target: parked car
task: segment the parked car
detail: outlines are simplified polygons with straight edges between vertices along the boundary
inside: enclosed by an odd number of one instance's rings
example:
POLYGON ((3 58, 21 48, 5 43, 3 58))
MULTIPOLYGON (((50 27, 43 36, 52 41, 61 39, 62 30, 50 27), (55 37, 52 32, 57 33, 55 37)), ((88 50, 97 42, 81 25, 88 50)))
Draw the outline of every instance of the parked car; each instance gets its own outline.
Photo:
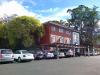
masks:
POLYGON ((70 49, 65 51, 65 55, 66 57, 70 57, 74 56, 74 52, 70 49))
POLYGON ((65 57, 65 55, 64 51, 59 51, 59 58, 61 58, 65 57))
POLYGON ((31 53, 30 53, 26 50, 16 50, 18 51, 14 52, 14 60, 19 62, 24 61, 32 61, 34 59, 34 55, 31 53))
POLYGON ((44 58, 44 54, 43 51, 36 51, 35 58, 36 59, 43 59, 44 58))
POLYGON ((95 51, 93 54, 95 56, 99 55, 97 54, 99 53, 95 51))
POLYGON ((98 51, 97 50, 97 55, 100 55, 100 52, 98 51))
POLYGON ((14 61, 14 57, 13 53, 11 49, 0 49, 0 62, 9 62, 7 61, 13 62, 14 61))
POLYGON ((44 54, 44 58, 48 59, 49 58, 54 58, 54 53, 51 51, 45 51, 44 54))
POLYGON ((81 56, 80 52, 76 51, 75 54, 76 57, 81 56))
POLYGON ((92 56, 96 55, 96 53, 91 51, 87 52, 85 52, 85 55, 88 56, 92 56))
POLYGON ((56 58, 62 58, 66 57, 66 50, 64 49, 60 49, 59 51, 55 50, 53 51, 54 55, 54 58, 58 59, 56 58))
POLYGON ((42 50, 30 50, 29 52, 33 54, 34 54, 34 59, 38 60, 36 59, 40 60, 38 59, 43 59, 44 58, 44 54, 42 50))

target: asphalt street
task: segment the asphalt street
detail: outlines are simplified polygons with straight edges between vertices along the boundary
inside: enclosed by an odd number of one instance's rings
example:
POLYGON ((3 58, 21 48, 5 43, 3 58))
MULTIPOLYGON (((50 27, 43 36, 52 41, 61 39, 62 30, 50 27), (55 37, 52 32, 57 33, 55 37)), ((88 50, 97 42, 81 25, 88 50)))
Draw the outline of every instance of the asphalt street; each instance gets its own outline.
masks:
POLYGON ((83 57, 77 57, 67 58, 59 59, 43 60, 39 60, 38 62, 38 60, 30 62, 16 63, 10 63, 4 64, 0 64, 0 75, 100 75, 100 56, 95 56, 85 57, 81 56, 83 57))

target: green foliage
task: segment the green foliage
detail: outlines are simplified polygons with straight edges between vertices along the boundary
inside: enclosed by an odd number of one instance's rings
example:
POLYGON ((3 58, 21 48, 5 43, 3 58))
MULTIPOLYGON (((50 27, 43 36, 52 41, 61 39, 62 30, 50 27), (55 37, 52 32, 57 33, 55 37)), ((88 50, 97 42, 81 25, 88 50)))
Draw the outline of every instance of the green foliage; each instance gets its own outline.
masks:
POLYGON ((78 27, 82 27, 82 23, 83 25, 83 27, 88 26, 92 26, 92 27, 96 26, 97 21, 98 23, 98 17, 97 19, 98 15, 98 11, 96 11, 97 7, 95 6, 92 8, 87 7, 83 5, 82 5, 78 6, 78 7, 71 10, 70 8, 69 10, 67 11, 71 13, 71 17, 70 21, 73 23, 70 23, 78 26, 78 27))
POLYGON ((24 35, 23 41, 24 42, 22 42, 25 47, 29 47, 33 45, 34 41, 33 37, 31 35, 30 38, 27 34, 25 37, 24 35))
POLYGON ((20 17, 16 17, 10 20, 6 23, 2 24, 4 23, 0 23, 0 38, 2 38, 8 40, 9 44, 9 47, 13 48, 17 46, 19 44, 24 47, 29 47, 35 44, 34 33, 38 35, 37 39, 38 38, 41 37, 43 34, 43 29, 41 24, 40 21, 33 17, 25 16, 18 16, 20 17))
POLYGON ((97 22, 99 21, 98 17, 98 13, 97 8, 95 5, 93 8, 89 8, 89 7, 83 5, 79 5, 78 7, 71 10, 70 8, 68 11, 71 15, 71 19, 67 20, 69 21, 69 24, 74 25, 74 27, 75 29, 80 31, 80 39, 81 43, 84 43, 86 45, 92 45, 93 43, 92 44, 93 36, 93 32, 95 28, 96 26, 97 28, 97 22))
POLYGON ((7 37, 6 33, 7 35, 7 30, 5 24, 1 23, 0 24, 0 38, 6 38, 7 37))
POLYGON ((41 26, 37 27, 37 29, 35 30, 35 34, 36 33, 38 37, 42 37, 44 33, 44 31, 43 26, 41 26))

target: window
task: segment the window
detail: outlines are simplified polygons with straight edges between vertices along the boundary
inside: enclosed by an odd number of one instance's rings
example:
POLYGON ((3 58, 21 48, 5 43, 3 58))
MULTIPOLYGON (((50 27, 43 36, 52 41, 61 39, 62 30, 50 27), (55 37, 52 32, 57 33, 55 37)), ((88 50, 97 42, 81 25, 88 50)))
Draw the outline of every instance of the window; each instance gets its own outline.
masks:
POLYGON ((10 50, 1 50, 1 54, 12 54, 12 51, 10 50))
POLYGON ((25 54, 30 53, 28 51, 24 50, 23 49, 22 53, 25 54))
POLYGON ((69 31, 66 31, 66 34, 69 34, 69 31))
POLYGON ((17 52, 13 52, 16 54, 22 54, 18 51, 15 51, 17 52))
POLYGON ((70 44, 71 39, 69 38, 67 38, 67 44, 70 44))
POLYGON ((66 44, 70 44, 71 42, 71 38, 68 37, 64 39, 64 43, 66 44))
POLYGON ((79 40, 79 33, 75 32, 73 32, 73 44, 75 44, 79 45, 80 41, 79 40))
POLYGON ((56 41, 57 43, 60 42, 60 37, 62 36, 57 36, 56 34, 56 41))
POLYGON ((65 36, 64 40, 64 43, 67 44, 67 38, 65 36))
POLYGON ((56 36, 55 35, 51 35, 50 40, 51 38, 51 43, 57 42, 56 41, 56 36))
POLYGON ((56 27, 55 26, 51 26, 51 31, 56 31, 56 27))
POLYGON ((62 32, 65 31, 61 28, 59 28, 59 32, 62 32))
POLYGON ((70 31, 66 31, 67 36, 68 35, 71 35, 71 32, 70 31))
POLYGON ((60 39, 60 43, 64 43, 64 37, 61 37, 60 39))

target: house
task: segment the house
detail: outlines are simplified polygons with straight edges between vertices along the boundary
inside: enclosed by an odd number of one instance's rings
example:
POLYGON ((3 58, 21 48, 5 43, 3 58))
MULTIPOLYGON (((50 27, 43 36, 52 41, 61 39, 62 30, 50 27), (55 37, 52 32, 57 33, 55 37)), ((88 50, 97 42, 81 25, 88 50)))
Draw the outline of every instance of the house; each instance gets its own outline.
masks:
POLYGON ((47 22, 46 21, 43 25, 44 29, 44 36, 41 38, 40 43, 41 47, 46 50, 54 50, 56 47, 61 48, 71 48, 76 47, 77 44, 77 48, 80 44, 79 36, 79 32, 69 28, 64 25, 59 24, 51 21, 47 22))

